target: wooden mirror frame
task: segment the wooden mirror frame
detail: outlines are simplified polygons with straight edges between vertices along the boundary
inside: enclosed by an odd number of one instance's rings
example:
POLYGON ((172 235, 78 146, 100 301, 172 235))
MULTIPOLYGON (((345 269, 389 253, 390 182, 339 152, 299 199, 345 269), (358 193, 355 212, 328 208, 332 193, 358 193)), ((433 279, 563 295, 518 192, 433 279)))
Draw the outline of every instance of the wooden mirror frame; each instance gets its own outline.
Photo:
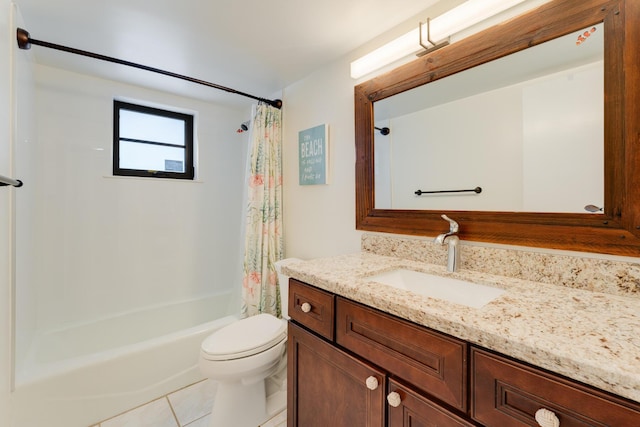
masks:
POLYGON ((640 257, 640 70, 640 2, 635 0, 554 0, 527 13, 421 57, 394 70, 355 86, 356 195, 356 229, 361 230, 425 236, 434 236, 448 230, 448 224, 439 216, 444 213, 460 223, 460 238, 465 240, 640 257), (374 102, 467 69, 596 24, 604 21, 605 65, 605 116, 604 120, 605 170, 604 182, 605 205, 603 214, 537 213, 517 212, 401 210, 375 209, 374 164, 374 102))

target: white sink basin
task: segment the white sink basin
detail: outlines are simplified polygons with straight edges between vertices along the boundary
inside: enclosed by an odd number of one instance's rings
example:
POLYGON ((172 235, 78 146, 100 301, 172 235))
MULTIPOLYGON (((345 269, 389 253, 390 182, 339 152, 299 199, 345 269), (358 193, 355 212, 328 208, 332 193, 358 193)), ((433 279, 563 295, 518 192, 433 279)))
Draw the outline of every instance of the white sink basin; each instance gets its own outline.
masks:
POLYGON ((480 308, 506 292, 502 289, 451 278, 438 276, 406 269, 398 269, 368 277, 367 280, 384 284, 400 289, 408 290, 418 294, 433 298, 439 299, 475 308, 480 308))

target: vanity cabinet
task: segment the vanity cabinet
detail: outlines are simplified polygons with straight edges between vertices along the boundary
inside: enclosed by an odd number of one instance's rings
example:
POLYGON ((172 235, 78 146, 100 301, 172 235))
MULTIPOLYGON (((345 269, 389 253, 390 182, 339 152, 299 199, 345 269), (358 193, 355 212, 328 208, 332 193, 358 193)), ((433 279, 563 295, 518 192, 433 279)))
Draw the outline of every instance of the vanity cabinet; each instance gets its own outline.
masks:
POLYGON ((584 426, 640 427, 640 405, 475 346, 460 340, 305 284, 290 278, 288 362, 288 427, 401 427, 471 427, 475 426, 500 427, 566 427, 584 426))
POLYGON ((640 407, 577 383, 518 362, 477 348, 471 348, 472 366, 472 417, 488 426, 518 427, 539 425, 552 427, 557 419, 560 427, 623 426, 640 426, 640 407), (546 424, 539 420, 548 419, 546 424))
POLYGON ((288 427, 382 427, 419 426, 466 427, 475 426, 445 407, 449 405, 465 412, 467 404, 467 344, 463 342, 369 308, 290 278, 289 298, 288 377, 288 427), (429 393, 447 403, 437 403, 429 397, 429 393))

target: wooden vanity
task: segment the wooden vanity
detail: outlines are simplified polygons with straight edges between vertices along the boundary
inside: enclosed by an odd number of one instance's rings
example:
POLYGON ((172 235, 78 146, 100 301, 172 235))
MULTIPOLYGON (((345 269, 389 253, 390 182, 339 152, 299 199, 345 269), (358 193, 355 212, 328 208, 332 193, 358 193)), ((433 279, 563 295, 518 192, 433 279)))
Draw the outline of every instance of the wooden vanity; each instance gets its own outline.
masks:
POLYGON ((535 426, 549 427, 556 426, 640 426, 640 404, 583 384, 392 315, 291 278, 289 292, 288 389, 288 427, 427 426, 486 426, 490 427, 535 426))

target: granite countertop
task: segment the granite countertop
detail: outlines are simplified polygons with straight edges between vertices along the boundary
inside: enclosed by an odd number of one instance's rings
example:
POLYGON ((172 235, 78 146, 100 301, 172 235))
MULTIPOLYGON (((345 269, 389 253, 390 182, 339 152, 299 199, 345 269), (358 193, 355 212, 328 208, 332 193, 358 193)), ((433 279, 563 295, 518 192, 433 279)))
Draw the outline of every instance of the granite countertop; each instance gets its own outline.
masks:
POLYGON ((464 270, 449 274, 444 266, 423 263, 369 253, 347 255, 296 262, 283 266, 283 272, 296 279, 383 311, 563 375, 635 401, 640 402, 640 299, 547 284, 464 270), (366 277, 398 268, 405 268, 501 288, 507 292, 479 309, 422 296, 414 293, 371 281, 366 277))

